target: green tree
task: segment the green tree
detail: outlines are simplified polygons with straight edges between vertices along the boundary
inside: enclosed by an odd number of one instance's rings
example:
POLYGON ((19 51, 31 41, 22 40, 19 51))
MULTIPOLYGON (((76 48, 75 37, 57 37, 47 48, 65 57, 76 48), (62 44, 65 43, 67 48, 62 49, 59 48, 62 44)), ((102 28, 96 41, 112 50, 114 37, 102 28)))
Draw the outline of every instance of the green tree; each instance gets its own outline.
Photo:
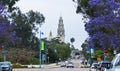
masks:
POLYGON ((48 56, 47 54, 48 58, 49 56, 50 62, 55 62, 61 60, 65 60, 69 58, 70 57, 71 49, 69 45, 70 44, 62 43, 58 43, 55 41, 59 41, 54 39, 49 43, 48 50, 48 56), (56 53, 55 51, 55 46, 57 51, 56 53), (55 42, 56 42, 56 43, 55 44, 55 42))
POLYGON ((36 12, 32 11, 32 10, 24 14, 18 9, 16 9, 16 11, 12 13, 11 17, 13 22, 16 24, 16 29, 15 29, 17 32, 17 34, 20 38, 21 36, 21 44, 19 41, 18 45, 22 47, 31 47, 29 48, 34 47, 32 48, 38 47, 39 43, 39 41, 36 37, 35 35, 39 32, 38 31, 39 26, 41 26, 45 19, 43 15, 38 12, 36 12))
POLYGON ((99 57, 103 59, 104 57, 104 51, 102 50, 96 50, 94 54, 93 53, 94 58, 98 58, 99 57))
POLYGON ((70 56, 71 52, 71 50, 69 46, 70 45, 65 44, 61 45, 62 44, 59 44, 57 45, 58 49, 57 48, 58 52, 57 54, 59 58, 59 59, 63 60, 67 60, 70 56))
POLYGON ((7 7, 9 12, 11 12, 17 8, 13 6, 16 5, 14 4, 20 0, 0 0, 0 4, 1 4, 6 7, 7 7))
MULTIPOLYGON (((84 42, 81 46, 82 48, 82 52, 85 58, 88 58, 88 54, 91 54, 90 53, 90 49, 87 48, 87 43, 84 42), (87 52, 88 52, 88 53, 87 54, 87 52)), ((91 55, 89 55, 89 56, 90 56, 91 55)))

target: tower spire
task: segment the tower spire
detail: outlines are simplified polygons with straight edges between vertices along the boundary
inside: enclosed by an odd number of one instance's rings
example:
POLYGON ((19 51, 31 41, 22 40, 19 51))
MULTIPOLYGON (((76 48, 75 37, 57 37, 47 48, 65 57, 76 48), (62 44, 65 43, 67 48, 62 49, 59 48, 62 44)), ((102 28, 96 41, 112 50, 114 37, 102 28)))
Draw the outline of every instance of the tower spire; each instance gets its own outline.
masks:
POLYGON ((49 41, 51 41, 52 37, 52 32, 50 30, 49 37, 49 41))
POLYGON ((59 24, 63 24, 63 20, 61 16, 60 16, 59 20, 59 24))
POLYGON ((62 17, 60 16, 59 20, 58 29, 57 31, 58 35, 57 35, 60 39, 61 42, 64 42, 65 37, 65 33, 63 21, 62 17))

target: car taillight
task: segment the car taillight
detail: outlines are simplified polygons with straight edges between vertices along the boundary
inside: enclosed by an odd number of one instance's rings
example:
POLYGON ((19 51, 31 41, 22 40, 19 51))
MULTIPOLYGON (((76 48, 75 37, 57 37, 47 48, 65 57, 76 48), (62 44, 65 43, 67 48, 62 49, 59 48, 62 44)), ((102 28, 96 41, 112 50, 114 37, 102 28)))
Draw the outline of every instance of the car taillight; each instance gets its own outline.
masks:
POLYGON ((92 69, 95 69, 95 67, 92 67, 92 69))
POLYGON ((103 69, 101 68, 103 67, 98 67, 99 70, 103 69))

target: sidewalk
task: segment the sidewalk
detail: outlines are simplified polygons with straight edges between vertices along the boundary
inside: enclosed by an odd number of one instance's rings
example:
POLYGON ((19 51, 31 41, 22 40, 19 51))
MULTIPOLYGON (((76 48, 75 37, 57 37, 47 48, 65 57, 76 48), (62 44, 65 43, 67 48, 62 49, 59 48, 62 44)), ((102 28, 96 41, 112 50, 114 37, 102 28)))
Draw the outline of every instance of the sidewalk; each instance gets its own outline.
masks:
POLYGON ((56 68, 60 67, 60 65, 56 65, 56 63, 53 64, 43 65, 43 68, 56 68))
MULTIPOLYGON (((60 67, 60 65, 56 65, 56 63, 52 63, 54 64, 45 64, 41 65, 41 67, 42 68, 56 68, 60 67)), ((40 65, 28 65, 28 68, 39 68, 40 66, 40 65)))

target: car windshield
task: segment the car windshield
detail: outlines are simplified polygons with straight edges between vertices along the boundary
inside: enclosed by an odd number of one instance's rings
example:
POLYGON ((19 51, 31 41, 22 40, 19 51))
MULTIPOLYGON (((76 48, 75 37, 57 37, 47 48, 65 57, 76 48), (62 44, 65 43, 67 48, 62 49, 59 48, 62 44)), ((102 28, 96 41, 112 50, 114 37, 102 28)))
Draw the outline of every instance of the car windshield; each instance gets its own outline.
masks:
POLYGON ((96 63, 94 63, 93 66, 97 67, 99 65, 96 63))
POLYGON ((113 65, 115 61, 116 63, 117 56, 115 56, 111 62, 113 65))
POLYGON ((0 63, 0 65, 9 65, 9 63, 5 63, 4 62, 0 63))
POLYGON ((61 62, 61 64, 65 64, 65 62, 61 62))
POLYGON ((120 56, 116 59, 115 66, 120 66, 120 56))
POLYGON ((74 64, 72 62, 68 62, 68 64, 74 64))

